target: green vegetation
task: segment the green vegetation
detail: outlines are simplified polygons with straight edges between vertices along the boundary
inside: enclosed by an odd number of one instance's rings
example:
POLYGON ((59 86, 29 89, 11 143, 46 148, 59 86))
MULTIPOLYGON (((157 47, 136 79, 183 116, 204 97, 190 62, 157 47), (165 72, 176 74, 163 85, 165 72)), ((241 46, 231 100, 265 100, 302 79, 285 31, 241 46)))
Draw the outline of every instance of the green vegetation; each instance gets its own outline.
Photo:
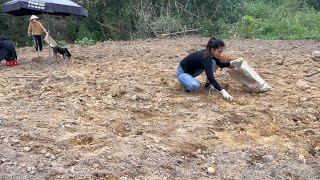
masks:
POLYGON ((84 45, 93 45, 97 42, 96 41, 90 38, 90 39, 86 37, 83 38, 79 40, 76 40, 75 43, 77 45, 83 46, 84 45))
MULTIPOLYGON (((47 27, 50 25, 50 31, 53 38, 58 42, 62 41, 71 42, 81 45, 88 44, 92 44, 98 41, 109 40, 128 40, 142 38, 158 37, 171 35, 185 35, 194 34, 206 36, 216 36, 226 38, 231 37, 250 38, 273 39, 320 39, 320 0, 107 0, 98 0, 94 1, 86 0, 74 0, 89 10, 89 18, 42 16, 41 22, 47 27)), ((0 32, 8 36, 16 42, 19 46, 32 44, 31 39, 26 35, 28 22, 28 17, 15 17, 2 13, 0 16, 0 32)), ((0 0, 0 4, 6 2, 5 0, 0 0)))

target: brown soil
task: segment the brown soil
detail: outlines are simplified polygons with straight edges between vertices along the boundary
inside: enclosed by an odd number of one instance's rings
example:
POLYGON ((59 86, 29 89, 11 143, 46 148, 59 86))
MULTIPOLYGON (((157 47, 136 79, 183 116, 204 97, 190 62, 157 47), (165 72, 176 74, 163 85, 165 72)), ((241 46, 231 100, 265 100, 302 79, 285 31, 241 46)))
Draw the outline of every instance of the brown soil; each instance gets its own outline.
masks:
MULTIPOLYGON (((92 46, 67 46, 73 55, 70 60, 44 58, 48 52, 47 48, 42 58, 37 58, 33 48, 22 48, 18 50, 20 65, 8 69, 2 61, 0 68, 1 75, 0 80, 0 179, 183 179, 320 179, 320 77, 320 64, 310 58, 313 51, 320 49, 319 42, 310 40, 290 41, 239 40, 233 39, 225 40, 228 47, 225 54, 245 58, 254 69, 272 86, 273 90, 262 94, 246 93, 241 89, 241 85, 226 74, 218 71, 216 76, 218 80, 234 98, 233 102, 225 102, 220 94, 209 95, 202 89, 194 93, 185 93, 175 77, 176 67, 181 59, 194 50, 203 48, 208 38, 186 37, 167 39, 153 39, 141 41, 119 42, 108 41, 92 46), (207 173, 208 167, 213 167, 216 172, 207 173)), ((202 75, 198 80, 204 82, 206 76, 202 75)))

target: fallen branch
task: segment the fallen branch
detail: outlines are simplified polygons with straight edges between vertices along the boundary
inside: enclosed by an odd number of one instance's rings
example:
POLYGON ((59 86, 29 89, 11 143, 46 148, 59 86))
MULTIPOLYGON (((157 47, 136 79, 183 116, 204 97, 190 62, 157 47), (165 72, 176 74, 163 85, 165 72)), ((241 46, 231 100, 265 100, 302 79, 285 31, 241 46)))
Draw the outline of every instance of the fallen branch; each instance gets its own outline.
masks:
POLYGON ((45 78, 45 76, 5 76, 2 78, 45 78))
POLYGON ((163 38, 169 36, 181 34, 186 33, 193 32, 197 32, 201 30, 199 29, 193 29, 189 30, 182 31, 171 33, 165 34, 161 34, 162 39, 163 38))
POLYGON ((122 29, 118 29, 111 26, 111 25, 100 23, 102 22, 96 21, 98 24, 104 27, 106 27, 112 30, 114 30, 118 32, 122 32, 121 31, 126 33, 129 34, 133 34, 127 31, 122 29))
POLYGON ((320 71, 317 71, 315 72, 304 76, 306 77, 310 77, 315 75, 319 73, 320 73, 320 71))
POLYGON ((204 20, 205 20, 205 19, 185 9, 187 8, 185 7, 180 3, 178 2, 177 2, 179 6, 180 4, 180 8, 178 5, 179 8, 187 13, 188 13, 193 16, 199 19, 204 20))

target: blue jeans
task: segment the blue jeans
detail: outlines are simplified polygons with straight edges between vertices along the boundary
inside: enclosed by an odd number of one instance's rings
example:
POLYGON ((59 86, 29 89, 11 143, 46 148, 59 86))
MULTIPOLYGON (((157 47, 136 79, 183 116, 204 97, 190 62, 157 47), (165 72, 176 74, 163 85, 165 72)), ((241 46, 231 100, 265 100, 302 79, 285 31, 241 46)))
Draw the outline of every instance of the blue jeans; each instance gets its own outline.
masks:
MULTIPOLYGON (((176 75, 179 82, 188 90, 192 92, 193 92, 200 88, 201 85, 200 82, 195 79, 195 77, 199 76, 200 74, 204 72, 204 69, 199 69, 193 74, 189 74, 184 72, 180 65, 179 65, 177 69, 176 75)), ((212 60, 212 68, 215 69, 216 62, 214 61, 216 60, 212 60)))

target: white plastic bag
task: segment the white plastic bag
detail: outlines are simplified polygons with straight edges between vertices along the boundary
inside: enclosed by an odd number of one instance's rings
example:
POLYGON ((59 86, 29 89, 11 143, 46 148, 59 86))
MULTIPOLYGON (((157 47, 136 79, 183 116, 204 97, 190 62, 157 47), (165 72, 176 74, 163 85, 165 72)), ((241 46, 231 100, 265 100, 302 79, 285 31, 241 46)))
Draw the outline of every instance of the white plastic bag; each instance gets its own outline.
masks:
POLYGON ((44 39, 45 42, 51 46, 49 47, 56 47, 57 45, 57 44, 47 33, 44 39))
POLYGON ((248 92, 253 92, 260 93, 265 92, 271 89, 271 88, 266 81, 261 78, 254 70, 254 69, 249 66, 248 62, 244 60, 241 66, 238 68, 231 69, 227 70, 231 77, 243 84, 243 89, 248 92))

